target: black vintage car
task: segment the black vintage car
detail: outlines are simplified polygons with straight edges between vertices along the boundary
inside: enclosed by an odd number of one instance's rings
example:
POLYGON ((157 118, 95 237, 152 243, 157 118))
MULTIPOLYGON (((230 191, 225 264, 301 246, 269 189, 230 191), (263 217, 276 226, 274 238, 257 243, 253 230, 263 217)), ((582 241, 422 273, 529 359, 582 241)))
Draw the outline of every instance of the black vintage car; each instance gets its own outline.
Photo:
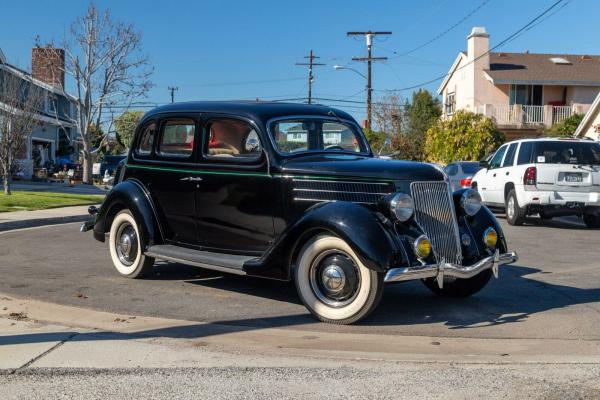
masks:
POLYGON ((199 102, 168 105, 148 112, 139 123, 127 160, 117 168, 114 187, 100 208, 90 210, 96 220, 82 225, 82 231, 93 229, 94 237, 101 241, 108 240, 112 260, 118 272, 125 277, 139 278, 152 272, 155 258, 226 272, 294 282, 303 303, 319 320, 340 324, 353 323, 367 316, 379 303, 385 283, 419 279, 436 294, 451 296, 469 296, 483 288, 500 265, 516 261, 516 254, 508 251, 503 233, 494 216, 483 206, 476 190, 464 189, 451 193, 446 176, 438 167, 423 163, 386 160, 375 158, 359 126, 347 113, 326 106, 259 102, 199 102))

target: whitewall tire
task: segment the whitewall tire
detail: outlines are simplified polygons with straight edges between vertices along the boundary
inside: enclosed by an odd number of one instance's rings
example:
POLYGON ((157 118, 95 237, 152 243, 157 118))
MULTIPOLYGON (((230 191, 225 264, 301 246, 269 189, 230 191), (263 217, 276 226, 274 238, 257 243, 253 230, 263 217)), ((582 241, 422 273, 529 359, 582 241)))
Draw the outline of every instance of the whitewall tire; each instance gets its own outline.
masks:
POLYGON ((152 272, 154 262, 153 258, 145 256, 142 251, 143 246, 138 225, 133 216, 128 210, 123 210, 118 213, 112 221, 109 238, 109 246, 111 258, 116 269, 122 276, 135 279, 148 275, 152 272))
POLYGON ((324 322, 339 324, 350 324, 358 321, 368 316, 380 302, 383 291, 383 275, 369 269, 365 267, 350 246, 343 240, 338 237, 327 235, 320 235, 311 240, 301 249, 297 258, 294 270, 294 279, 298 293, 303 303, 314 316, 324 322))

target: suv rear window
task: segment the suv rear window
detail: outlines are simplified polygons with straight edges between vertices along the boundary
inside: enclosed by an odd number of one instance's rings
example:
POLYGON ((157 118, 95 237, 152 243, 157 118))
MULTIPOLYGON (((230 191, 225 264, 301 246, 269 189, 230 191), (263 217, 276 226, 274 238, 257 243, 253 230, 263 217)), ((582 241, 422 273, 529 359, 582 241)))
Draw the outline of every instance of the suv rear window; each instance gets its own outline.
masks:
POLYGON ((545 141, 535 142, 533 162, 538 163, 561 164, 572 164, 595 165, 600 165, 600 144, 592 142, 566 141, 545 141))
POLYGON ((465 163, 461 163, 461 167, 464 173, 467 174, 473 174, 477 173, 480 168, 479 163, 477 162, 469 162, 465 163))

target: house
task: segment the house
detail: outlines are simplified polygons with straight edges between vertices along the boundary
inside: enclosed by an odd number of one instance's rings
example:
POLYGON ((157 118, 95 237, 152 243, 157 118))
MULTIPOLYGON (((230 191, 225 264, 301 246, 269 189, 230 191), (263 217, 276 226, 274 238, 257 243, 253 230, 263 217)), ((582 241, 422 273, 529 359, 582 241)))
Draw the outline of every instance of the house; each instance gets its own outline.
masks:
POLYGON ((502 132, 510 139, 541 136, 544 130, 561 121, 575 113, 582 114, 587 111, 600 91, 600 56, 565 54, 549 54, 490 52, 490 36, 483 27, 474 27, 467 39, 467 51, 459 53, 443 82, 438 89, 438 94, 442 97, 444 106, 443 118, 450 118, 456 109, 465 109, 491 117, 502 132))
POLYGON ((592 139, 598 141, 600 140, 600 93, 596 98, 587 112, 584 117, 574 134, 577 137, 587 137, 592 139))
POLYGON ((25 153, 20 155, 20 173, 24 178, 29 179, 40 169, 56 165, 58 169, 62 163, 77 162, 79 153, 80 141, 74 120, 75 112, 75 99, 65 93, 63 89, 65 84, 64 69, 65 58, 64 50, 44 47, 37 47, 32 49, 32 56, 31 73, 21 69, 7 62, 6 58, 0 50, 0 74, 11 74, 34 84, 43 90, 46 97, 42 108, 36 116, 37 123, 27 142, 27 147, 25 153))

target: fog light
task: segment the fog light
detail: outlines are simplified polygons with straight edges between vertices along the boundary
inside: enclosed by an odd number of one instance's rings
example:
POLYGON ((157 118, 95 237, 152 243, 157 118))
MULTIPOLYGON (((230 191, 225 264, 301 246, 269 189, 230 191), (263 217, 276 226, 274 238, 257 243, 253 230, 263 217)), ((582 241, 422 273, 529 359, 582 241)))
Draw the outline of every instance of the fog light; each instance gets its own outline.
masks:
POLYGON ((497 243, 497 233, 494 228, 491 227, 485 230, 483 237, 483 240, 486 246, 490 248, 495 248, 497 243))
POLYGON ((422 259, 426 258, 430 255, 431 251, 431 245, 427 237, 425 236, 421 236, 415 240, 414 245, 414 250, 417 257, 422 259))

